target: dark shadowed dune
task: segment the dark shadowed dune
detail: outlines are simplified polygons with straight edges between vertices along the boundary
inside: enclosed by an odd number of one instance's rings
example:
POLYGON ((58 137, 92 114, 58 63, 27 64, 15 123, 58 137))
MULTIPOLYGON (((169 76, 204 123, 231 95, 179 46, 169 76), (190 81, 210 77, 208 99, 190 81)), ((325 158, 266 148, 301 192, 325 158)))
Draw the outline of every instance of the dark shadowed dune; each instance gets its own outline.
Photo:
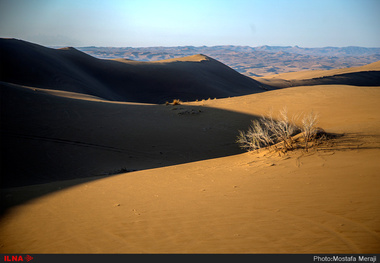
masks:
POLYGON ((220 62, 204 55, 197 55, 179 59, 153 62, 140 62, 128 60, 105 60, 92 57, 73 48, 54 49, 15 39, 0 39, 1 59, 1 81, 29 86, 81 93, 100 97, 108 100, 150 103, 160 103, 177 98, 183 100, 191 100, 213 98, 218 98, 250 94, 265 91, 258 82, 239 73, 220 62))
POLYGON ((237 130, 245 128, 249 123, 251 115, 198 106, 173 106, 133 103, 115 103, 98 100, 72 93, 66 92, 55 95, 44 90, 0 82, 1 114, 1 187, 19 186, 86 177, 112 174, 122 172, 153 168, 237 154, 241 152, 235 141, 237 130))

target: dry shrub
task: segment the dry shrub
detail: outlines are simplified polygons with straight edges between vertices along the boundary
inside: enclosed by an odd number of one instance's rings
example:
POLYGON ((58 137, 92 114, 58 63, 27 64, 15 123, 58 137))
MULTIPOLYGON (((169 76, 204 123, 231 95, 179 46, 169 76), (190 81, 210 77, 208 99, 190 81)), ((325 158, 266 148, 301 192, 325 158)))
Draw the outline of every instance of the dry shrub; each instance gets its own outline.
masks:
POLYGON ((166 106, 171 105, 175 106, 176 105, 181 105, 182 103, 183 102, 179 99, 173 99, 173 102, 171 103, 167 101, 165 103, 166 106))
POLYGON ((174 105, 181 105, 182 101, 178 99, 174 99, 172 103, 174 107, 174 105))
POLYGON ((301 129, 304 142, 304 147, 307 152, 309 148, 309 143, 315 141, 318 129, 316 126, 318 122, 318 114, 311 112, 310 114, 306 115, 302 118, 302 124, 301 129))
POLYGON ((294 124, 296 117, 293 117, 292 120, 289 120, 287 109, 283 108, 280 112, 277 120, 273 119, 271 112, 268 117, 262 117, 261 120, 262 123, 270 133, 274 143, 278 143, 282 142, 286 150, 294 149, 294 142, 292 136, 296 134, 300 129, 294 124))
POLYGON ((252 120, 252 123, 247 132, 241 131, 239 131, 239 135, 237 139, 237 143, 241 146, 240 147, 249 151, 255 150, 272 145, 273 141, 272 137, 269 133, 269 132, 264 125, 262 125, 261 121, 256 120, 252 120))
POLYGON ((236 141, 240 146, 240 147, 249 151, 257 150, 263 148, 273 148, 277 151, 286 151, 298 148, 303 148, 307 151, 312 146, 318 145, 317 140, 324 139, 320 135, 317 139, 318 131, 324 131, 316 127, 318 120, 318 115, 312 112, 308 115, 304 115, 301 121, 303 126, 299 127, 294 124, 299 117, 295 115, 289 120, 287 109, 285 108, 280 110, 276 120, 274 119, 271 112, 267 117, 263 116, 258 120, 253 120, 247 131, 240 131, 236 141), (303 143, 294 139, 294 135, 295 135, 301 132, 302 134, 303 143))

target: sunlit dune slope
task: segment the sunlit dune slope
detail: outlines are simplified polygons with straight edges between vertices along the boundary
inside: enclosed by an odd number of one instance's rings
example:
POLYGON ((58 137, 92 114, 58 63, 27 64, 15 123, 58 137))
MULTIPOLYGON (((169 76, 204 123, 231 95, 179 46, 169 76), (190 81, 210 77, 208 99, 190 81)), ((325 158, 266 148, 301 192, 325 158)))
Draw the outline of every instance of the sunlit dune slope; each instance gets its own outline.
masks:
POLYGON ((135 102, 154 103, 164 103, 173 99, 190 100, 225 97, 250 94, 264 91, 258 82, 241 74, 221 63, 204 55, 198 55, 165 61, 151 62, 139 62, 127 60, 104 60, 95 58, 85 54, 73 48, 53 49, 14 39, 0 39, 1 65, 1 81, 42 88, 75 92, 96 96, 109 100, 135 102))
POLYGON ((380 61, 378 61, 364 66, 330 70, 323 70, 303 71, 279 74, 258 78, 253 78, 260 82, 274 87, 282 87, 280 88, 296 86, 319 85, 335 84, 346 85, 369 86, 380 86, 380 61))

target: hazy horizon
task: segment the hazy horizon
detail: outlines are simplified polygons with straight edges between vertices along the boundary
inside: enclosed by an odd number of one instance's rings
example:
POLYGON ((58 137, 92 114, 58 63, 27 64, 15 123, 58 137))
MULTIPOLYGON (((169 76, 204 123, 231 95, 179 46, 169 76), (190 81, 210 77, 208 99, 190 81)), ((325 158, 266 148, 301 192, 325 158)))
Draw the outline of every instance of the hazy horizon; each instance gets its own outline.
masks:
POLYGON ((380 47, 380 37, 378 33, 380 2, 375 0, 339 0, 305 1, 301 0, 285 1, 272 0, 264 1, 242 0, 231 1, 225 0, 212 0, 174 1, 170 0, 90 1, 56 0, 16 1, 0 0, 0 37, 21 39, 47 46, 71 46, 80 47, 91 46, 104 47, 209 46, 229 45, 254 47, 266 45, 270 46, 337 47, 357 46, 364 47, 380 47))
POLYGON ((296 47, 304 49, 312 49, 335 48, 351 48, 349 47, 358 48, 376 49, 380 48, 380 44, 377 46, 359 46, 355 45, 347 46, 316 46, 312 47, 297 45, 270 45, 266 44, 253 46, 251 45, 237 45, 229 44, 207 45, 169 45, 165 46, 161 45, 151 46, 113 46, 91 45, 47 45, 43 44, 33 41, 21 38, 13 37, 6 37, 0 36, 0 38, 9 39, 15 39, 29 42, 33 43, 52 48, 63 48, 67 47, 82 48, 88 48, 92 47, 97 48, 133 48, 137 49, 142 48, 165 48, 188 47, 192 47, 196 48, 205 47, 209 48, 218 47, 230 46, 239 47, 244 47, 255 48, 268 46, 269 47, 279 47, 283 48, 288 47, 292 47, 292 48, 296 47))
MULTIPOLYGON (((323 46, 309 47, 297 45, 266 45, 266 44, 254 46, 248 45, 237 45, 222 44, 218 45, 186 45, 158 46, 97 46, 93 45, 79 46, 72 46, 70 47, 79 48, 88 48, 92 47, 99 48, 133 48, 137 49, 142 48, 166 48, 187 47, 192 47, 197 48, 204 47, 208 48, 229 46, 240 47, 244 47, 255 48, 268 46, 269 47, 279 47, 283 48, 288 47, 296 47, 305 49, 332 48, 351 48, 349 47, 358 48, 369 48, 367 49, 376 48, 374 49, 380 48, 380 44, 379 46, 371 46, 367 47, 363 46, 323 46)), ((49 47, 59 48, 68 47, 67 45, 50 45, 49 47)))

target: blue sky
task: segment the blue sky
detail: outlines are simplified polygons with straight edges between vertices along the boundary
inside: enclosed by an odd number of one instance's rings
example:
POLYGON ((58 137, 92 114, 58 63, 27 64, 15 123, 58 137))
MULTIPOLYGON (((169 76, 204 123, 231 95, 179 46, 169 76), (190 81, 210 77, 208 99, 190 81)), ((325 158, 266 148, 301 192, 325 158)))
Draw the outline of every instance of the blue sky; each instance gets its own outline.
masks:
POLYGON ((48 46, 127 46, 132 47, 159 46, 246 45, 251 46, 270 45, 300 46, 304 47, 349 46, 380 47, 380 0, 230 0, 105 0, 0 0, 0 37, 13 37, 48 46))

